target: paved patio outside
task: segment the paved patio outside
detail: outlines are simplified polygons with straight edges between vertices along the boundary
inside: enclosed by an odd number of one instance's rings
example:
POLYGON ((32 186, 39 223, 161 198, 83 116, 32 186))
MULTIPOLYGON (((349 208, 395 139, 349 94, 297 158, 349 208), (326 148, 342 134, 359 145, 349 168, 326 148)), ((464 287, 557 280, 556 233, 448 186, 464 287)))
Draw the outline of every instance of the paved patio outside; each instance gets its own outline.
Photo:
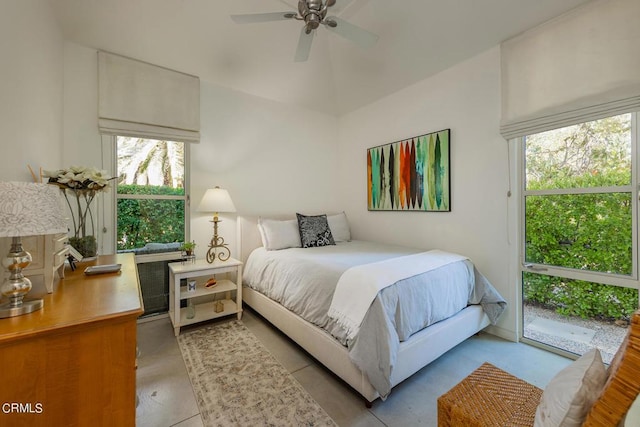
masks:
POLYGON ((552 310, 530 305, 524 305, 524 337, 531 339, 581 355, 595 347, 599 349, 605 363, 609 364, 627 333, 628 326, 620 326, 614 323, 590 319, 584 319, 577 317, 568 317, 558 314, 552 310))

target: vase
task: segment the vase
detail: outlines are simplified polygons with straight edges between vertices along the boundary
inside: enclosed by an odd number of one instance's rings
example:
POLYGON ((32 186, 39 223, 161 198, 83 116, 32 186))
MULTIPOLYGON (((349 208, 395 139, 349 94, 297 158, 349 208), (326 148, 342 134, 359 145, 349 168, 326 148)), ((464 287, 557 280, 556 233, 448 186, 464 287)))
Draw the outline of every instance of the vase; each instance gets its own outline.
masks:
POLYGON ((82 254, 84 258, 96 257, 97 253, 97 241, 95 236, 89 235, 90 236, 78 237, 69 237, 69 244, 72 246, 82 254))
POLYGON ((191 319, 195 318, 195 306, 192 300, 193 299, 189 299, 188 304, 186 310, 186 317, 187 319, 191 319))

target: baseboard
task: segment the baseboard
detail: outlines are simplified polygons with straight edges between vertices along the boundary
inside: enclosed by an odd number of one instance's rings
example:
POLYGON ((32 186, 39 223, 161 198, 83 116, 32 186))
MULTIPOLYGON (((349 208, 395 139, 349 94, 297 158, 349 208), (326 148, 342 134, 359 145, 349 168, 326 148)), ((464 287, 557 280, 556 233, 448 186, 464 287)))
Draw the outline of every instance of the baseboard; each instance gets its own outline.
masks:
POLYGON ((494 335, 509 341, 515 342, 519 341, 516 331, 511 330, 502 328, 494 325, 490 325, 483 330, 483 331, 490 334, 494 335))

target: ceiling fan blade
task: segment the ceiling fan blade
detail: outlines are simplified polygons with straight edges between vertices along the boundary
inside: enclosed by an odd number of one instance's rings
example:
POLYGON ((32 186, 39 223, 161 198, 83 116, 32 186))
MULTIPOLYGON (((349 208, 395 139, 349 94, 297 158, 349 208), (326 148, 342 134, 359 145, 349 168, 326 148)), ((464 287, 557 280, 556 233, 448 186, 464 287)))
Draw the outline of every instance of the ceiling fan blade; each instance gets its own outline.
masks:
POLYGON ((303 26, 301 30, 300 36, 296 50, 295 56, 294 58, 295 62, 304 62, 308 60, 309 55, 315 31, 311 31, 308 35, 305 30, 307 26, 303 26))
POLYGON ((377 41, 379 37, 377 35, 337 17, 331 17, 327 18, 327 21, 331 20, 338 24, 334 28, 327 24, 327 29, 347 39, 364 48, 372 47, 377 41))
POLYGON ((292 11, 287 11, 285 12, 259 13, 260 14, 241 14, 231 15, 231 19, 238 24, 259 23, 291 19, 297 14, 292 11))

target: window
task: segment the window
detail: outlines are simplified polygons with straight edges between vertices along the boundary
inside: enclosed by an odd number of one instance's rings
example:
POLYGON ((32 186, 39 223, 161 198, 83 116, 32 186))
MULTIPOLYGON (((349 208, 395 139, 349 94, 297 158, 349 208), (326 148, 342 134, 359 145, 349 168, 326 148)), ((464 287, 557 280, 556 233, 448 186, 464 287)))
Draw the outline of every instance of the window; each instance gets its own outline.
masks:
POLYGON ((528 136, 523 139, 523 232, 522 264, 523 336, 577 354, 582 354, 592 347, 599 347, 608 362, 626 333, 625 328, 607 329, 611 325, 622 325, 638 307, 638 211, 636 114, 625 114, 528 136), (602 336, 597 329, 612 331, 602 336))
POLYGON ((188 201, 185 168, 187 156, 188 143, 117 136, 116 141, 116 164, 118 180, 116 195, 117 236, 116 247, 118 251, 138 249, 145 247, 160 251, 177 250, 177 242, 185 242, 187 233, 186 224, 188 201))

